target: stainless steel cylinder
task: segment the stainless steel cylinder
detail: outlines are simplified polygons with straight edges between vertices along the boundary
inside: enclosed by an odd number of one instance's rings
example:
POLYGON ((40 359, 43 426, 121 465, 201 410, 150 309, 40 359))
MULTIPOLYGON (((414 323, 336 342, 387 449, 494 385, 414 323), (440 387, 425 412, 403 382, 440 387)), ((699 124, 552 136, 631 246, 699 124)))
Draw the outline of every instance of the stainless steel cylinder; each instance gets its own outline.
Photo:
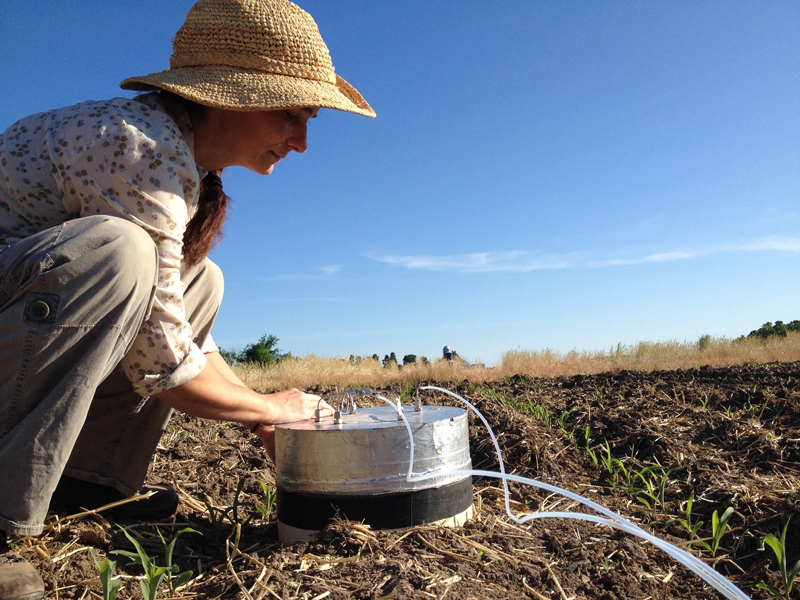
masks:
POLYGON ((471 469, 467 414, 463 409, 451 407, 423 406, 421 411, 408 410, 404 412, 413 436, 414 446, 413 475, 430 474, 431 479, 407 482, 410 448, 408 429, 393 407, 360 408, 354 413, 342 413, 338 424, 332 416, 317 422, 312 420, 276 426, 276 442, 279 533, 283 542, 309 538, 296 532, 316 533, 328 518, 338 513, 352 520, 364 520, 375 528, 398 528, 456 517, 462 522, 471 510, 471 477, 448 472, 471 469), (397 519, 384 515, 387 511, 398 512, 397 519))

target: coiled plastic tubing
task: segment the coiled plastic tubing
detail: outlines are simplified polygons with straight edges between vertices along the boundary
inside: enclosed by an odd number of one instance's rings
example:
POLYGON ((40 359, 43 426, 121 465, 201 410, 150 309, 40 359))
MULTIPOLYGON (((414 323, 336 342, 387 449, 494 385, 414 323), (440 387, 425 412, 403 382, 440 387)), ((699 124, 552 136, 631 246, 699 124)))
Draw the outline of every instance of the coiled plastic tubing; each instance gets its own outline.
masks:
POLYGON ((584 497, 559 487, 536 480, 506 473, 501 451, 498 441, 486 419, 475 406, 461 396, 443 388, 435 386, 419 386, 417 390, 417 403, 420 390, 433 390, 442 392, 462 402, 482 421, 493 441, 499 464, 500 472, 477 470, 453 470, 428 474, 413 474, 414 454, 413 433, 401 407, 399 397, 396 403, 381 394, 395 392, 363 390, 363 392, 387 403, 397 411, 408 432, 409 440, 409 467, 405 479, 410 482, 427 480, 445 474, 486 477, 501 479, 503 483, 506 513, 511 520, 519 524, 524 524, 534 519, 549 518, 559 518, 583 520, 611 527, 646 540, 692 571, 713 588, 730 600, 751 600, 736 585, 715 570, 684 550, 662 539, 655 536, 610 510, 584 497), (556 493, 578 502, 594 510, 604 516, 581 513, 552 511, 527 514, 518 517, 511 512, 508 480, 556 493))

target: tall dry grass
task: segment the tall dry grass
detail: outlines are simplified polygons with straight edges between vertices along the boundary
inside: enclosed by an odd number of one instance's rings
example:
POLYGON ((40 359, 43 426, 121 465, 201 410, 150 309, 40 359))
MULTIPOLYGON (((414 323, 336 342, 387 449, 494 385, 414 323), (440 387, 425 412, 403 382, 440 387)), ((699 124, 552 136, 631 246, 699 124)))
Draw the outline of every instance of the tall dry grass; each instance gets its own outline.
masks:
POLYGON ((249 387, 267 392, 294 387, 305 389, 323 386, 345 387, 382 388, 394 383, 418 385, 421 381, 452 382, 467 380, 478 383, 515 375, 543 378, 628 370, 645 371, 696 368, 707 365, 716 367, 755 363, 800 361, 800 332, 790 332, 786 337, 748 338, 736 341, 723 338, 701 338, 700 342, 643 342, 630 346, 619 345, 608 352, 570 352, 563 354, 547 349, 536 351, 505 351, 499 365, 488 369, 471 367, 466 364, 438 360, 428 365, 383 368, 379 362, 371 358, 364 358, 355 366, 345 359, 320 357, 312 355, 285 361, 266 367, 252 364, 236 365, 236 373, 249 387))

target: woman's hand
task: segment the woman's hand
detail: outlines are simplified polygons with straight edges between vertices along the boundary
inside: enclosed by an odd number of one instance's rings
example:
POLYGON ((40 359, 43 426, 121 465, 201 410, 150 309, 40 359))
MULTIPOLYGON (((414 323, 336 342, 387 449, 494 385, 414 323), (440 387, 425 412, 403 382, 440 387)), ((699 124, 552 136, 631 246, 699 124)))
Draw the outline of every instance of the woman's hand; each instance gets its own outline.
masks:
MULTIPOLYGON (((272 423, 287 423, 314 418, 318 404, 323 417, 333 415, 333 408, 325 402, 319 402, 320 396, 305 393, 293 387, 293 389, 265 395, 265 399, 270 402, 278 413, 272 423)), ((275 424, 265 424, 261 423, 256 429, 254 433, 260 438, 268 454, 274 463, 276 462, 275 437, 275 424)))
POLYGON ((277 464, 276 459, 275 436, 275 425, 266 426, 268 425, 260 425, 255 432, 255 433, 262 442, 265 449, 274 464, 277 464))
POLYGON ((255 432, 261 437, 268 452, 274 457, 274 425, 314 418, 318 403, 324 417, 331 416, 334 410, 317 395, 303 393, 297 388, 271 394, 260 394, 246 387, 216 352, 207 356, 207 366, 193 379, 179 386, 158 394, 157 397, 174 408, 197 417, 239 422, 250 430, 261 424, 255 432))
MULTIPOLYGON (((269 403, 272 413, 264 424, 273 424, 293 422, 313 418, 320 399, 317 395, 304 393, 295 388, 283 391, 264 395, 264 399, 269 403)), ((323 402, 320 407, 323 411, 323 416, 328 416, 332 414, 332 409, 328 404, 323 402)))

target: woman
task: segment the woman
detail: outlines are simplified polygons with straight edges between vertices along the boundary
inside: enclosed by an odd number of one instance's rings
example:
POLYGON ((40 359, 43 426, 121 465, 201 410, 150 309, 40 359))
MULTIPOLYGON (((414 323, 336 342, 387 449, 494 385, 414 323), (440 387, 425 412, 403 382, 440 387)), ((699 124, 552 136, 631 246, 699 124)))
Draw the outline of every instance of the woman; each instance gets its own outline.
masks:
MULTIPOLYGON (((173 409, 204 418, 239 422, 261 438, 269 452, 274 447, 274 424, 312 417, 319 397, 292 390, 262 396, 245 387, 222 359, 209 334, 222 294, 222 274, 206 257, 220 232, 227 204, 219 176, 221 169, 238 165, 266 175, 291 152, 305 152, 307 125, 321 107, 374 116, 374 112, 355 89, 334 73, 329 54, 312 18, 287 0, 199 0, 174 39, 169 70, 123 81, 121 88, 147 92, 135 98, 86 103, 28 117, 11 126, 0 138, 0 488, 0 534, 39 535, 48 509, 92 508, 140 492, 155 447, 173 409)), ((17 558, 0 560, 0 599, 35 596, 44 587, 33 569, 17 558)), ((158 518, 173 513, 178 500, 170 488, 159 488, 150 498, 122 506, 118 517, 158 518)))

